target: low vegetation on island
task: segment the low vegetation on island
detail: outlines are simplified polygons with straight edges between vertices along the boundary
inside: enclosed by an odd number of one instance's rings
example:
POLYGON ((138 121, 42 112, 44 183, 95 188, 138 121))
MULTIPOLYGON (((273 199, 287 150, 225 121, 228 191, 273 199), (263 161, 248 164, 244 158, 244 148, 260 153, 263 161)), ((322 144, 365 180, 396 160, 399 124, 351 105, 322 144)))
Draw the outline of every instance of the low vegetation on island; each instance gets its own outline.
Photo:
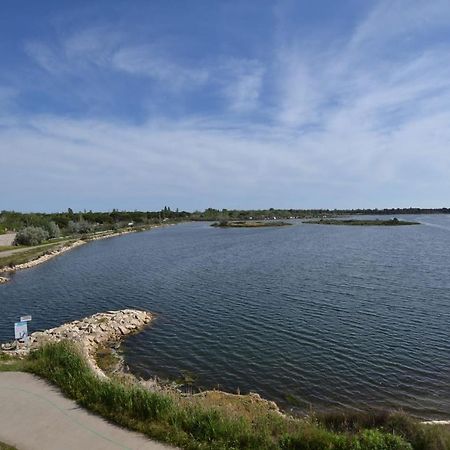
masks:
POLYGON ((350 413, 312 414, 305 418, 295 418, 282 414, 278 411, 248 401, 248 396, 226 394, 234 400, 227 401, 222 395, 219 402, 203 401, 202 397, 147 390, 128 377, 114 377, 103 379, 96 376, 73 343, 63 341, 58 343, 48 344, 32 352, 27 358, 19 360, 0 354, 0 370, 21 370, 31 372, 48 380, 60 388, 64 394, 78 402, 82 406, 122 426, 144 433, 150 437, 187 449, 201 449, 296 450, 307 449, 348 450, 445 450, 450 448, 450 432, 440 425, 424 425, 402 413, 375 412, 371 413, 350 413))
POLYGON ((420 225, 420 222, 410 221, 406 221, 395 218, 387 220, 373 219, 368 220, 352 219, 329 219, 323 218, 319 220, 313 220, 305 221, 304 223, 312 224, 329 225, 336 225, 340 226, 344 225, 351 226, 397 226, 416 225, 420 225))
POLYGON ((274 227, 287 226, 292 225, 291 223, 277 220, 258 221, 254 220, 240 221, 234 221, 222 220, 214 223, 210 225, 214 227, 227 228, 249 228, 270 227, 274 227))

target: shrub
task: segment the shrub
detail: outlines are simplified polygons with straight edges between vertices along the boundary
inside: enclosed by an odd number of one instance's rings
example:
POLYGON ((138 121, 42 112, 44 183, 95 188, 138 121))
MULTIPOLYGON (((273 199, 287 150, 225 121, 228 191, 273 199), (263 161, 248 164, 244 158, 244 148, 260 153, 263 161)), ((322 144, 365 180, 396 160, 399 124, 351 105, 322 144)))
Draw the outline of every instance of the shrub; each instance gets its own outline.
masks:
POLYGON ((49 234, 46 230, 42 229, 44 228, 31 226, 23 229, 18 232, 15 238, 14 245, 37 245, 41 243, 45 240, 49 238, 49 234))
POLYGON ((280 444, 281 449, 286 450, 411 450, 414 448, 399 436, 381 432, 377 430, 366 430, 356 435, 335 434, 318 428, 311 427, 311 428, 299 433, 288 435, 281 439, 280 444))
POLYGON ((93 224, 87 221, 82 219, 83 220, 75 221, 69 221, 68 225, 68 229, 71 234, 86 234, 92 232, 94 228, 93 224))
POLYGON ((48 233, 50 238, 59 238, 61 234, 59 226, 56 223, 52 221, 48 223, 45 228, 48 233))
POLYGON ((360 435, 355 437, 353 444, 350 448, 353 450, 412 450, 412 446, 399 436, 382 432, 375 430, 365 430, 360 435))

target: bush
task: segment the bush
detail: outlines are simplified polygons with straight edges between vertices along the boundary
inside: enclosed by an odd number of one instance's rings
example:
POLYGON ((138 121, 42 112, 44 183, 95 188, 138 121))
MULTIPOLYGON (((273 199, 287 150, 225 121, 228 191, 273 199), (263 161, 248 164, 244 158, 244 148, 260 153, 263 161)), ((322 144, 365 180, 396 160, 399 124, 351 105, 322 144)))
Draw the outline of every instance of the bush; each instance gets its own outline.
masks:
POLYGON ((48 223, 45 228, 48 233, 50 238, 59 238, 61 234, 59 226, 56 223, 52 221, 48 223))
POLYGON ((318 428, 311 428, 299 433, 285 436, 280 442, 281 449, 286 450, 411 450, 414 448, 399 436, 381 432, 377 430, 366 430, 356 435, 335 434, 318 428))
POLYGON ((353 450, 412 450, 412 446, 400 437, 392 434, 382 433, 376 430, 365 430, 358 436, 354 438, 354 442, 351 448, 353 450))
POLYGON ((41 227, 35 227, 31 226, 23 229, 18 232, 15 238, 14 245, 37 245, 41 243, 45 240, 49 238, 49 233, 41 227))
POLYGON ((80 220, 76 222, 73 221, 69 221, 68 225, 68 229, 71 234, 86 234, 92 232, 94 228, 93 224, 85 220, 80 220))

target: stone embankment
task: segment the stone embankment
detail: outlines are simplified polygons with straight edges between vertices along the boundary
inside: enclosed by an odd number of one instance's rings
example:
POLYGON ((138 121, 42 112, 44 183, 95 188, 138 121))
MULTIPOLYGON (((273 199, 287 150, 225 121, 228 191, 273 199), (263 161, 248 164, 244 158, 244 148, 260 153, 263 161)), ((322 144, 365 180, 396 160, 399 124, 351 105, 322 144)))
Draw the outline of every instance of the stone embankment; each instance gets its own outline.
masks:
MULTIPOLYGON (((75 248, 89 242, 113 237, 131 233, 135 232, 140 230, 129 229, 129 230, 113 232, 105 232, 101 234, 89 237, 84 240, 80 239, 68 245, 64 245, 64 244, 59 247, 49 251, 43 255, 35 259, 28 262, 16 265, 12 267, 6 267, 0 268, 0 273, 14 272, 15 271, 30 268, 46 262, 51 259, 59 255, 75 248)), ((10 280, 7 278, 3 278, 0 280, 0 284, 8 282, 10 280)))
POLYGON ((98 366, 95 358, 97 350, 100 346, 105 346, 120 341, 124 336, 141 330, 152 320, 152 316, 149 312, 131 309, 123 309, 125 310, 111 311, 103 313, 99 313, 81 320, 77 320, 48 330, 35 332, 30 335, 28 344, 15 343, 7 344, 2 344, 2 350, 16 356, 26 356, 30 351, 50 342, 58 342, 66 339, 77 343, 88 364, 95 373, 102 378, 106 378, 105 374, 98 366))
POLYGON ((13 266, 14 267, 8 267, 0 268, 0 273, 5 272, 9 272, 24 269, 30 268, 45 262, 60 254, 64 253, 85 243, 84 241, 78 240, 69 245, 62 246, 58 248, 49 251, 43 255, 31 261, 13 266))

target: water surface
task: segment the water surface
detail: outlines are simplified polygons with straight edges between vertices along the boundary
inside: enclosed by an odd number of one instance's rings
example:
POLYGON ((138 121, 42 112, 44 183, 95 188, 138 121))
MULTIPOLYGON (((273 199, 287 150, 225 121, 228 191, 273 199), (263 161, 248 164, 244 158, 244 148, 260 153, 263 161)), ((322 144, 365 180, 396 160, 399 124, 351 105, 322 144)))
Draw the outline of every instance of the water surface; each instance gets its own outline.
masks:
POLYGON ((33 314, 32 330, 43 329, 104 310, 130 307, 147 309, 158 313, 158 317, 147 330, 126 340, 124 347, 127 364, 139 375, 178 378, 183 370, 196 374, 198 385, 242 392, 254 391, 289 408, 383 407, 402 408, 421 417, 448 417, 450 410, 450 216, 409 216, 405 219, 418 219, 424 225, 407 227, 359 227, 298 224, 290 227, 247 229, 214 229, 206 223, 185 224, 94 242, 76 249, 35 268, 16 273, 9 284, 0 286, 0 341, 11 339, 14 321, 22 314, 33 314))

